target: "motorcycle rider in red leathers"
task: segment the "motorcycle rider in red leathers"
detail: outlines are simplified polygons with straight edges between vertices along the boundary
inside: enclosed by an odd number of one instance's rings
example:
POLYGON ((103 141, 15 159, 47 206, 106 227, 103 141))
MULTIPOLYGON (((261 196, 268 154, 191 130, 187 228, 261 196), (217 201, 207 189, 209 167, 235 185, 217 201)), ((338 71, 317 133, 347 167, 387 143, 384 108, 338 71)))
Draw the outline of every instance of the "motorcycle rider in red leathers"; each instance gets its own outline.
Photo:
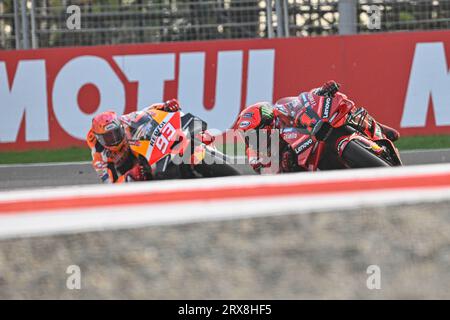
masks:
POLYGON ((102 182, 107 183, 116 183, 148 180, 152 179, 150 167, 147 162, 142 159, 131 150, 129 141, 133 138, 135 140, 139 140, 139 135, 143 134, 139 129, 141 125, 151 120, 152 114, 152 110, 160 110, 168 112, 176 112, 181 109, 177 100, 173 99, 165 102, 153 104, 142 110, 119 116, 115 112, 111 111, 102 112, 94 117, 92 122, 92 126, 87 135, 87 141, 92 153, 92 164, 102 182))
MULTIPOLYGON (((286 97, 278 100, 273 106, 268 102, 260 102, 247 107, 240 113, 234 129, 245 130, 266 130, 287 128, 296 126, 297 121, 296 117, 303 107, 298 97, 286 97), (254 121, 258 122, 250 125, 254 121)), ((355 123, 358 131, 372 134, 378 125, 390 141, 397 141, 400 135, 397 130, 378 122, 362 107, 355 107, 352 111, 352 123, 355 123)), ((260 173, 262 168, 270 167, 271 163, 267 162, 268 155, 262 154, 246 140, 246 146, 245 147, 248 160, 255 172, 260 173)), ((278 172, 291 172, 295 162, 293 153, 288 150, 280 150, 281 154, 280 161, 281 159, 280 167, 278 172)), ((333 96, 339 89, 339 84, 332 80, 330 80, 320 87, 312 90, 315 94, 322 96, 333 96)))

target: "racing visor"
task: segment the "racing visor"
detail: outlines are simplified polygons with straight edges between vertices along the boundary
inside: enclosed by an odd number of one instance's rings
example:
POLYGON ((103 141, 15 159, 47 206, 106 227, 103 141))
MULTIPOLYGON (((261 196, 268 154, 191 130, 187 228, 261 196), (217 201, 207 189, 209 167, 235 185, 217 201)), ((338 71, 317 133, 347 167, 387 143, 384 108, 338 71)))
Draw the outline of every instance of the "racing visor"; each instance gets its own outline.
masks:
POLYGON ((121 143, 124 139, 124 132, 123 128, 119 125, 109 130, 103 134, 96 134, 96 136, 99 142, 104 146, 109 147, 116 146, 121 143))

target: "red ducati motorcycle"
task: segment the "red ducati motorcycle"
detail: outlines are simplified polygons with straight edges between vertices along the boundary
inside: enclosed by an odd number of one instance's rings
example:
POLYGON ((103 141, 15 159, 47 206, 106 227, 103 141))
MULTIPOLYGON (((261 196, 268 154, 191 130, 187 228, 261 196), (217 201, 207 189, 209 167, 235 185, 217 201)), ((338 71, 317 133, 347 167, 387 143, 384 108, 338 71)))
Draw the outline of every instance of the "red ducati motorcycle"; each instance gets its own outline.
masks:
MULTIPOLYGON (((359 114, 355 104, 344 94, 337 92, 333 97, 317 95, 313 91, 303 93, 298 97, 300 102, 300 110, 296 116, 295 126, 279 129, 280 141, 280 154, 283 154, 286 150, 290 151, 293 159, 291 171, 308 171, 375 167, 401 166, 402 164, 398 150, 393 143, 383 132, 380 126, 374 121, 369 120, 364 114, 364 110, 359 114)), ((247 119, 238 119, 239 123, 247 119)))

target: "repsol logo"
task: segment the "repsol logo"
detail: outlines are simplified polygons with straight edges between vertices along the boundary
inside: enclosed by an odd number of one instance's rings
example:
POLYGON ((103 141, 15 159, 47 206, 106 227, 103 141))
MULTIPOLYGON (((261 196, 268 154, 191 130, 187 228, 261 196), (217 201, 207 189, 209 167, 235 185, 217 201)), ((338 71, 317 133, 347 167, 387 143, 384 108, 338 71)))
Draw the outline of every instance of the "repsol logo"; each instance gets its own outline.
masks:
POLYGON ((153 146, 158 136, 159 137, 161 135, 161 131, 164 126, 168 122, 164 121, 160 123, 155 130, 150 139, 150 145, 153 146))
POLYGON ((329 116, 331 106, 332 102, 332 99, 328 97, 328 98, 325 99, 324 104, 323 116, 322 117, 323 119, 327 119, 329 116))
POLYGON ((295 151, 297 155, 301 153, 307 149, 313 144, 313 140, 311 138, 309 139, 300 145, 295 149, 295 151))

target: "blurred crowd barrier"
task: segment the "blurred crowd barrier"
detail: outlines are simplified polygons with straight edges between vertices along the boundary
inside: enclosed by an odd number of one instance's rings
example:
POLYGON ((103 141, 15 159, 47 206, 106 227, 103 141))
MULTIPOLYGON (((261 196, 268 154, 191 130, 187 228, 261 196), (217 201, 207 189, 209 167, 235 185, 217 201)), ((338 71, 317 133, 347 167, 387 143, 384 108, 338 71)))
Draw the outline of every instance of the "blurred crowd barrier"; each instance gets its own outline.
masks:
POLYGON ((47 47, 155 42, 251 38, 265 38, 295 36, 307 36, 412 30, 447 29, 450 24, 450 0, 419 0, 413 1, 397 0, 224 0, 34 0, 0 0, 0 49, 22 49, 47 47))

